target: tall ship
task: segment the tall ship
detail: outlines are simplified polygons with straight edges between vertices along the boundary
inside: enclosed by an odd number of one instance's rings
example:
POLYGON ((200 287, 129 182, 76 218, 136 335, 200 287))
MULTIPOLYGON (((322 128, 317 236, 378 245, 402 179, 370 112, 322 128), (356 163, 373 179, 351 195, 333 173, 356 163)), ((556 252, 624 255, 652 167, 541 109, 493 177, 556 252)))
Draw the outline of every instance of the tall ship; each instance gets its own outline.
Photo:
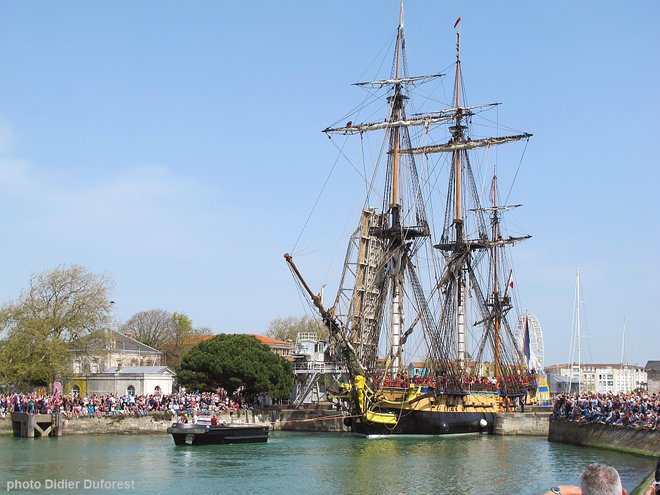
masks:
POLYGON ((430 435, 492 432, 495 412, 522 406, 535 387, 535 375, 518 334, 508 319, 515 321, 510 248, 530 235, 510 235, 504 231, 503 215, 519 205, 500 205, 496 167, 474 154, 509 142, 526 142, 532 134, 521 132, 486 137, 473 134, 473 122, 498 104, 466 105, 462 75, 460 30, 456 30, 456 56, 449 72, 455 77, 449 101, 444 107, 422 112, 410 111, 417 90, 440 79, 446 74, 408 75, 405 49, 402 1, 395 39, 390 77, 354 84, 368 92, 365 101, 372 101, 383 92, 386 116, 359 123, 356 118, 363 108, 356 109, 354 119, 322 130, 332 139, 359 138, 380 132, 380 153, 361 174, 367 194, 354 231, 350 237, 335 298, 328 304, 311 288, 290 253, 284 255, 303 294, 319 314, 328 331, 333 351, 347 371, 331 395, 337 406, 345 410, 345 422, 356 433, 367 435, 410 434, 430 435))

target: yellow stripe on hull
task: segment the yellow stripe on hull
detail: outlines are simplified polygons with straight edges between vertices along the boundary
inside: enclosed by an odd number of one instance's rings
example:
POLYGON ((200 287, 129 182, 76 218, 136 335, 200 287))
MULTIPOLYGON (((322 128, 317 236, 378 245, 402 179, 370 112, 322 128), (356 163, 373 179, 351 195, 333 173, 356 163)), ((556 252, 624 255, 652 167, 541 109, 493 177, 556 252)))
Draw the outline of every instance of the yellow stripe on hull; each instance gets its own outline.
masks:
POLYGON ((434 412, 466 412, 493 413, 499 411, 499 398, 497 392, 474 392, 463 395, 455 394, 425 394, 420 386, 412 386, 407 389, 384 389, 377 394, 369 388, 363 376, 357 376, 354 380, 354 384, 357 390, 358 405, 360 411, 369 422, 390 425, 396 425, 400 415, 411 411, 434 412))

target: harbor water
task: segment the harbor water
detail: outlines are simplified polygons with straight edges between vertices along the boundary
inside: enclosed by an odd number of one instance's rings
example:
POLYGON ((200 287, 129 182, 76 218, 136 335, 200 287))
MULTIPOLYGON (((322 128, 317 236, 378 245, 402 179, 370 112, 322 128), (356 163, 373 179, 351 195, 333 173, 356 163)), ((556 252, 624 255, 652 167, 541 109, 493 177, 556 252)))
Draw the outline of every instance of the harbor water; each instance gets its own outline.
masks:
POLYGON ((550 443, 539 437, 461 436, 368 439, 346 435, 272 432, 268 443, 258 444, 176 447, 170 435, 94 435, 36 439, 0 437, 1 490, 7 493, 77 493, 178 494, 202 493, 337 494, 511 494, 532 495, 539 494, 556 484, 577 484, 581 470, 587 463, 600 462, 615 466, 620 472, 625 487, 631 490, 655 467, 655 460, 603 450, 550 443))

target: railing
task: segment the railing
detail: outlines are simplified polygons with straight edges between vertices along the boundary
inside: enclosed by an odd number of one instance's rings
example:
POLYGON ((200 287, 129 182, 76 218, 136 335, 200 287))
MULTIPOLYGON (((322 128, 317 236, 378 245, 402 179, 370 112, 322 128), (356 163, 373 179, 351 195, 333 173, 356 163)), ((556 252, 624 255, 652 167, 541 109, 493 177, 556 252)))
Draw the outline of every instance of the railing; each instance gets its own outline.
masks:
POLYGON ((345 372, 345 367, 344 367, 338 363, 328 363, 319 361, 317 362, 311 362, 297 363, 295 366, 295 371, 297 374, 308 373, 340 373, 345 372))

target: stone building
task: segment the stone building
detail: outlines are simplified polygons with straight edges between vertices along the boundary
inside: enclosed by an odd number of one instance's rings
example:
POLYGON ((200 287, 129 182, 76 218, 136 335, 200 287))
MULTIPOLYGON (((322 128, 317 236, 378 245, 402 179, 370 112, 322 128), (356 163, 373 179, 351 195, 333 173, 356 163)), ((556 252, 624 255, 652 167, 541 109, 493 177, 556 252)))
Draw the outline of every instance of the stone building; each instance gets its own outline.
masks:
POLYGON ((175 374, 173 370, 165 366, 132 366, 119 368, 114 367, 108 368, 100 373, 87 375, 87 393, 102 395, 112 394, 119 395, 134 395, 167 394, 172 393, 175 374))
POLYGON ((165 367, 160 365, 164 360, 164 353, 119 332, 111 330, 107 334, 104 348, 75 353, 72 362, 71 374, 64 379, 64 394, 72 393, 85 395, 113 393, 119 395, 123 395, 130 392, 138 394, 153 387, 160 386, 161 390, 172 389, 174 372, 168 368, 169 372, 164 372, 163 376, 157 379, 162 383, 150 383, 155 369, 161 369, 165 367), (121 372, 122 369, 131 369, 142 368, 147 371, 140 372, 141 376, 130 376, 131 384, 125 383, 128 371, 121 372), (113 382, 117 386, 109 391, 108 385, 113 382))
POLYGON ((647 374, 648 380, 648 391, 651 393, 660 393, 660 361, 648 361, 644 369, 647 374))

